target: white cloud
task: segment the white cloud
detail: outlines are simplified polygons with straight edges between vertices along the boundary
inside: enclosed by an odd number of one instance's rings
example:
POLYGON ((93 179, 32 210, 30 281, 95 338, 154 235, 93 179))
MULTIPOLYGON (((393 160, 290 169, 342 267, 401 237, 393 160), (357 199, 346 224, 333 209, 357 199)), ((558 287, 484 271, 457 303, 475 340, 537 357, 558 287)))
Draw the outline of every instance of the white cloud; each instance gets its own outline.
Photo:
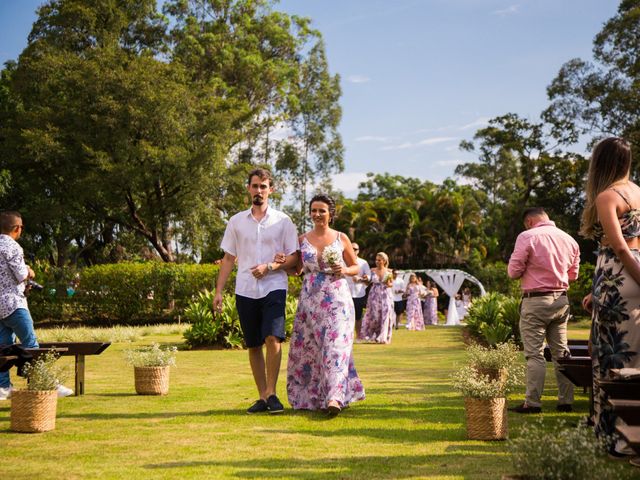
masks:
POLYGON ((438 144, 457 140, 457 137, 433 137, 414 142, 405 142, 401 144, 397 145, 391 145, 380 148, 385 151, 396 150, 401 150, 419 147, 425 146, 429 146, 438 144))
POLYGON ((460 164, 465 163, 465 161, 458 159, 452 159, 450 160, 439 160, 434 163, 438 166, 456 166, 460 164))
POLYGON ((393 137, 378 136, 367 135, 367 136, 356 137, 355 141, 360 142, 376 142, 385 143, 391 141, 393 137))
POLYGON ((350 75, 347 77, 347 81, 351 83, 359 84, 360 83, 366 83, 371 81, 372 80, 368 77, 363 75, 359 75, 355 74, 357 75, 350 75))
POLYGON ((478 118, 472 122, 467 124, 460 127, 459 126, 459 130, 466 130, 477 127, 483 127, 487 125, 488 125, 490 118, 488 117, 480 117, 478 118))
POLYGON ((493 11, 493 12, 490 13, 493 15, 504 17, 518 13, 519 9, 519 5, 517 3, 516 5, 512 5, 506 8, 493 11))
POLYGON ((434 138, 430 138, 422 140, 417 143, 417 145, 433 145, 441 143, 453 141, 458 139, 455 137, 432 137, 434 138))
POLYGON ((333 187, 338 190, 342 191, 347 197, 355 197, 358 192, 358 184, 367 180, 367 174, 362 172, 351 172, 347 173, 340 173, 333 176, 332 179, 333 187))
POLYGON ((401 150, 415 147, 417 145, 415 144, 410 142, 406 142, 399 145, 388 146, 382 147, 381 151, 382 150, 388 151, 391 150, 401 150))

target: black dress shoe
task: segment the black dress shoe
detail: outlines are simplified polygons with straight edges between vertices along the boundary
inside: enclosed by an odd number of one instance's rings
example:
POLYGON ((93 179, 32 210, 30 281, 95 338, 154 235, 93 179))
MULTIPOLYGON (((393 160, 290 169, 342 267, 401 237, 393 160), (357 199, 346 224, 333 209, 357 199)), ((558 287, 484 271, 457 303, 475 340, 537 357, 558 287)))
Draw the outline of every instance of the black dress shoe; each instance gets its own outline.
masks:
POLYGON ((559 404, 556 406, 556 410, 559 412, 571 412, 573 411, 572 406, 571 404, 559 404))
POLYGON ((537 414, 542 412, 542 411, 541 407, 530 406, 525 403, 522 403, 522 404, 515 407, 508 408, 508 410, 516 413, 527 414, 537 414))

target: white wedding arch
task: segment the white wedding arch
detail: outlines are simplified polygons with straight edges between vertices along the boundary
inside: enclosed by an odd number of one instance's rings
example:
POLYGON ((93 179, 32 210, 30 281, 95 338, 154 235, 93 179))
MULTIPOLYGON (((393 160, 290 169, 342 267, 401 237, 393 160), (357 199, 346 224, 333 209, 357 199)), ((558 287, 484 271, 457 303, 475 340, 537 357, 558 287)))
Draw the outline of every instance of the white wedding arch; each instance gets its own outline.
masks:
POLYGON ((441 287, 450 298, 446 323, 447 326, 460 324, 460 320, 455 303, 455 296, 458 292, 464 280, 468 280, 479 286, 481 296, 487 294, 481 282, 471 274, 457 269, 416 269, 414 270, 398 270, 398 274, 402 274, 406 285, 408 277, 411 273, 424 273, 434 281, 437 285, 441 287))

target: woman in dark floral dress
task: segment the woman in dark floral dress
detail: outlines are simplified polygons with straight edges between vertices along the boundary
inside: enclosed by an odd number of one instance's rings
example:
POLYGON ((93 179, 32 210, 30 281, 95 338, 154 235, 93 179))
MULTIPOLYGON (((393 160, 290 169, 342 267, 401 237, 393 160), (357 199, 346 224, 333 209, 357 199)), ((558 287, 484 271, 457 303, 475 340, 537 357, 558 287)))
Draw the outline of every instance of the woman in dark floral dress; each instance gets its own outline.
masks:
MULTIPOLYGON (((606 379, 614 368, 640 368, 640 265, 640 188, 629 180, 631 153, 629 144, 621 138, 607 138, 596 145, 591 158, 586 191, 586 203, 582 218, 581 235, 598 240, 599 246, 592 293, 583 300, 584 307, 592 312, 592 328, 590 337, 594 379, 595 433, 602 438, 614 436, 620 420, 607 404, 607 395, 598 386, 599 380, 606 379)), ((633 454, 623 439, 618 438, 608 446, 612 456, 623 456, 633 454)))

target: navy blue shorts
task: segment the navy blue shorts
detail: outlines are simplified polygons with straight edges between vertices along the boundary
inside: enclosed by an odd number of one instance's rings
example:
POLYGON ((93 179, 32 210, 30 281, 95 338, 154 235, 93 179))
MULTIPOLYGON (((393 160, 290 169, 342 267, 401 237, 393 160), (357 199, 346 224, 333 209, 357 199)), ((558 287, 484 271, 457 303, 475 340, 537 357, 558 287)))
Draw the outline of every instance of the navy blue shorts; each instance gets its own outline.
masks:
POLYGON ((355 298, 354 296, 353 300, 355 309, 355 317, 356 321, 358 321, 362 320, 363 314, 363 310, 366 306, 367 300, 367 296, 362 296, 364 297, 359 297, 355 298))
POLYGON ((259 347, 263 345, 266 337, 271 336, 277 337, 283 342, 285 338, 285 314, 286 290, 276 290, 268 293, 265 297, 258 299, 253 299, 236 294, 236 305, 246 345, 249 348, 259 347))

